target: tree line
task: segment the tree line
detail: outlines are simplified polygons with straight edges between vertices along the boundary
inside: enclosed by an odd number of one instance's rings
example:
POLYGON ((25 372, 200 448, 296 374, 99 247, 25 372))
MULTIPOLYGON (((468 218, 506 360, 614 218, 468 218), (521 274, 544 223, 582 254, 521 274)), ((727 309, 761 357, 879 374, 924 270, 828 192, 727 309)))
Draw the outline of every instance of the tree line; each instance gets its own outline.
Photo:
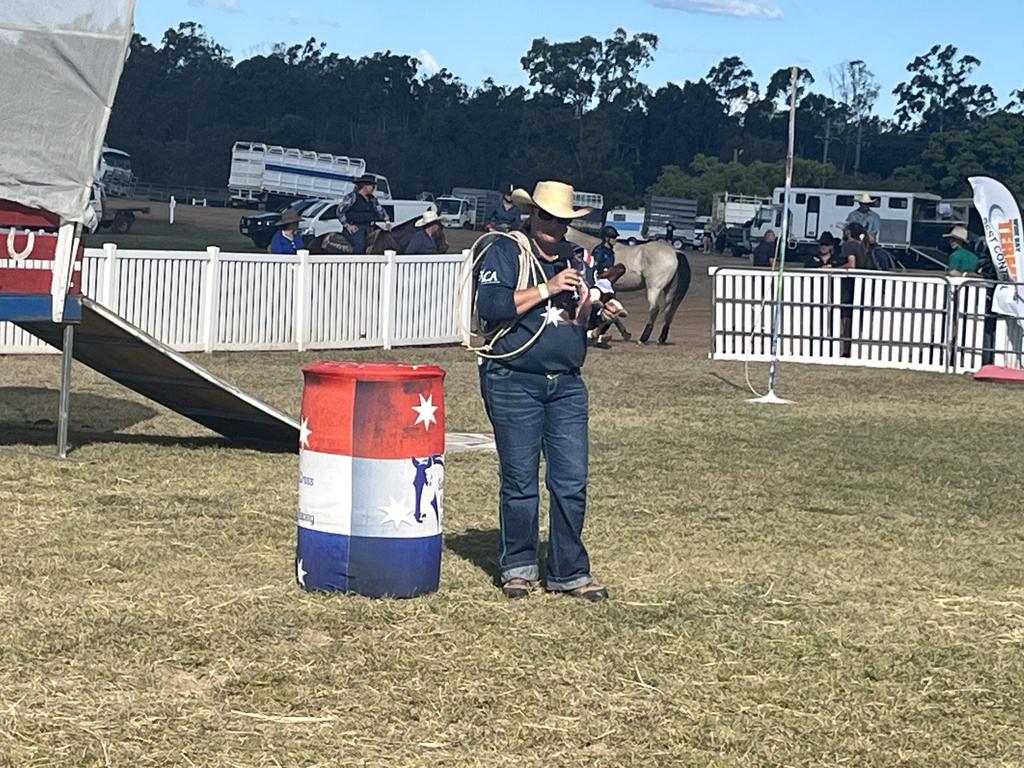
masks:
MULTIPOLYGON (((135 34, 114 107, 106 141, 132 155, 135 172, 145 182, 178 185, 226 187, 233 141, 254 140, 366 158, 368 169, 387 175, 396 194, 409 197, 425 189, 439 194, 457 186, 494 188, 507 183, 527 185, 540 178, 563 178, 583 190, 604 193, 607 204, 636 204, 648 193, 698 197, 706 207, 715 190, 762 194, 781 183, 787 135, 790 70, 782 67, 761 84, 738 55, 724 58, 701 79, 650 89, 637 78, 657 53, 657 35, 617 30, 605 41, 589 36, 563 43, 536 38, 521 60, 530 87, 508 87, 489 79, 472 88, 446 69, 426 77, 416 58, 387 51, 356 59, 332 52, 314 38, 236 62, 198 23, 184 22, 166 31, 157 46, 135 34)), ((907 64, 907 80, 896 85, 897 109, 891 121, 873 113, 881 87, 865 61, 841 61, 822 73, 799 70, 795 152, 797 184, 929 191, 951 197, 968 195, 966 175, 986 172, 1024 193, 1024 88, 1013 92, 1008 103, 999 104, 991 86, 971 82, 982 61, 949 45, 936 45, 907 64), (809 89, 827 83, 831 97, 809 89)))

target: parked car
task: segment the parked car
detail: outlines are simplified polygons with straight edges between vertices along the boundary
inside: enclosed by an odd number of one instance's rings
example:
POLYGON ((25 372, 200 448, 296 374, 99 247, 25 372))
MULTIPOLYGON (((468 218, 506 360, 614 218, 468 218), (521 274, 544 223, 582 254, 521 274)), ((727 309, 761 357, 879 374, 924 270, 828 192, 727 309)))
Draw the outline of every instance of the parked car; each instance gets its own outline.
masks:
POLYGON ((257 248, 264 249, 268 247, 276 230, 277 224, 282 214, 290 208, 302 217, 303 212, 324 201, 318 198, 308 198, 295 201, 274 212, 269 212, 240 217, 239 232, 244 236, 250 237, 257 248))
POLYGON ((703 245, 703 239, 705 228, 710 226, 710 216, 697 216, 695 222, 695 227, 693 235, 692 244, 693 248, 698 249, 702 249, 703 245))

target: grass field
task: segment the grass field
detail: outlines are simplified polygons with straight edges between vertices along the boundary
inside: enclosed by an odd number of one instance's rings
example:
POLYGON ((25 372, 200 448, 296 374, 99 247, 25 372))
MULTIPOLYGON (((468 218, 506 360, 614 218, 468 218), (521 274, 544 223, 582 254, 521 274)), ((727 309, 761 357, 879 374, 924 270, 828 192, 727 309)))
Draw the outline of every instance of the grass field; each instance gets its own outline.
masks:
MULTIPOLYGON (((545 593, 508 603, 494 586, 496 459, 493 454, 451 454, 446 477, 446 543, 440 593, 408 602, 306 594, 293 583, 297 457, 239 450, 86 370, 76 367, 72 406, 76 461, 60 464, 39 456, 52 442, 57 358, 21 357, 0 360, 0 496, 5 534, 0 553, 0 766, 343 766, 347 765, 614 766, 687 765, 1007 766, 1024 764, 1024 539, 1017 488, 1020 393, 940 375, 784 366, 781 392, 799 403, 786 409, 746 405, 743 366, 708 362, 703 345, 683 343, 664 349, 617 345, 587 362, 592 401, 592 498, 586 534, 597 574, 611 587, 613 600, 595 607, 545 593)), ((289 413, 298 413, 302 365, 317 355, 271 353, 200 356, 200 363, 289 413)), ((448 429, 486 430, 471 358, 454 348, 334 354, 330 357, 436 362, 447 368, 448 429)))

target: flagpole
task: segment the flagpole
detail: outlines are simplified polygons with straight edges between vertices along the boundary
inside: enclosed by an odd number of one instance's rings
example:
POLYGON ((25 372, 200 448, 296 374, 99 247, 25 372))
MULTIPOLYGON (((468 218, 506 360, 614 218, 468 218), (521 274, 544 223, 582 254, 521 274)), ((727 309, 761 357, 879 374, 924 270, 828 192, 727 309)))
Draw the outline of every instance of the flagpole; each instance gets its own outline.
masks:
POLYGON ((775 293, 770 350, 769 387, 767 394, 747 401, 754 403, 777 404, 790 404, 791 401, 780 398, 775 393, 778 368, 778 348, 781 317, 782 292, 789 224, 789 211, 792 183, 793 160, 795 139, 795 122, 798 67, 792 67, 790 73, 790 103, 788 133, 788 143, 785 167, 785 187, 781 231, 776 262, 777 268, 775 279, 775 293))

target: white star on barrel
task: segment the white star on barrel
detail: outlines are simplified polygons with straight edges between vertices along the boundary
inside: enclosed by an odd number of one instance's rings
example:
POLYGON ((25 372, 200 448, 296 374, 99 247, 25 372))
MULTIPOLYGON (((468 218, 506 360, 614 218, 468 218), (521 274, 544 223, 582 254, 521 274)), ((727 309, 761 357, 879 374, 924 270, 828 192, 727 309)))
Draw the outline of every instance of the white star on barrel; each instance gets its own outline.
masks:
POLYGON ((561 308, 557 308, 550 304, 549 304, 543 315, 544 321, 544 325, 550 324, 556 326, 561 322, 565 322, 562 316, 563 311, 561 308))
POLYGON ((296 561, 296 576, 297 580, 301 586, 305 588, 305 576, 309 573, 303 569, 303 562, 301 558, 296 561))
POLYGON ((427 432, 432 423, 436 423, 436 418, 434 414, 438 410, 438 406, 433 405, 432 400, 432 394, 425 398, 419 394, 419 405, 411 407, 418 415, 414 425, 423 423, 427 432))
POLYGON ((308 449, 309 445, 309 438, 313 432, 308 427, 309 422, 308 418, 302 416, 300 427, 300 433, 299 437, 301 446, 308 449))
POLYGON ((396 529, 403 523, 412 525, 413 521, 409 518, 413 510, 402 503, 397 501, 391 496, 389 496, 389 504, 385 507, 378 507, 379 511, 384 512, 385 516, 382 524, 392 523, 396 529))

